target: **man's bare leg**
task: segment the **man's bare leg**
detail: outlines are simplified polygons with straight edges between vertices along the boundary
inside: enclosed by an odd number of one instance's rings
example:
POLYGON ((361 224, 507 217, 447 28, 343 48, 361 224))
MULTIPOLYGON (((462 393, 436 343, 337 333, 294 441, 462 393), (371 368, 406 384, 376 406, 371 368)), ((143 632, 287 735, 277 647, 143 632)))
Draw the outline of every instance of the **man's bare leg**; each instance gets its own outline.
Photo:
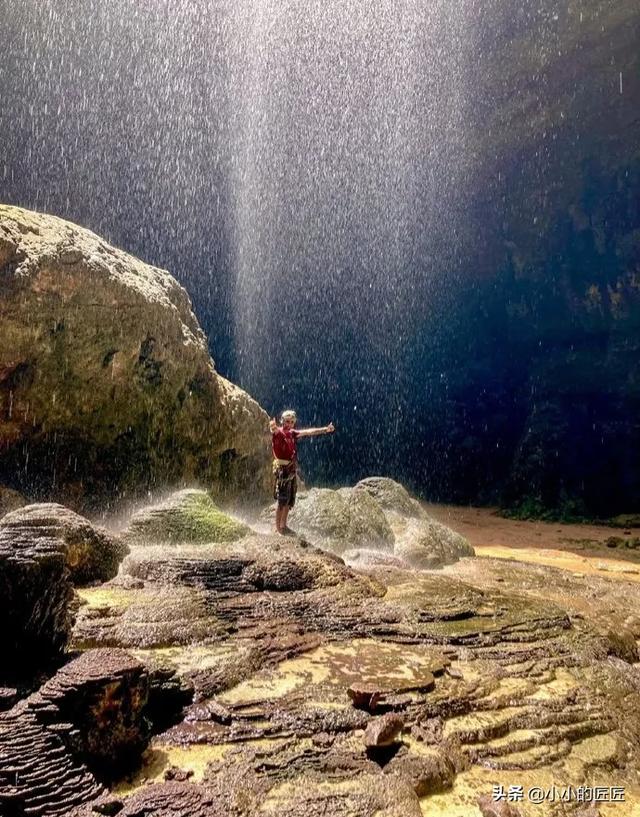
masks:
POLYGON ((281 533, 284 528, 286 521, 286 515, 283 523, 283 515, 286 510, 288 510, 287 506, 282 506, 278 504, 276 510, 276 516, 275 520, 276 526, 276 531, 281 533))
POLYGON ((290 507, 287 505, 282 508, 281 522, 280 529, 281 531, 285 531, 287 527, 287 518, 289 513, 290 507))

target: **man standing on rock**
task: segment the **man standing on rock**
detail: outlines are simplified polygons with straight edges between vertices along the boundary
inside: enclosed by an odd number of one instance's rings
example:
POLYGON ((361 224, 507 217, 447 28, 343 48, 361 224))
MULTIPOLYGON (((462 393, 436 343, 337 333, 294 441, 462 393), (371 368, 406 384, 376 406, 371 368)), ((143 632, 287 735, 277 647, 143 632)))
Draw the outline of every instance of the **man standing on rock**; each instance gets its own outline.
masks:
POLYGON ((297 457, 296 444, 298 438, 334 433, 335 429, 332 422, 326 427, 296 430, 295 425, 298 419, 294 410, 287 410, 282 413, 281 418, 282 425, 279 427, 275 418, 270 421, 270 430, 272 435, 273 465, 275 480, 274 497, 277 503, 276 514, 276 532, 282 535, 290 535, 294 532, 287 526, 288 513, 295 503, 297 484, 297 457))

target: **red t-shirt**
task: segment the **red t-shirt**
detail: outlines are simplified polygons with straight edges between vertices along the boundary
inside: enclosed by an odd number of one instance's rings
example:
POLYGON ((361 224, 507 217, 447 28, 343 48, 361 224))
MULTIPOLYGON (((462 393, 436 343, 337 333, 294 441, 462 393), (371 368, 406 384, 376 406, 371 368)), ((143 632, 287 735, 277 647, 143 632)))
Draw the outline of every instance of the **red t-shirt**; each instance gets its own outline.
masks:
POLYGON ((299 432, 294 429, 287 429, 278 427, 272 434, 272 448, 274 458, 278 459, 295 461, 297 456, 296 449, 296 442, 299 432))

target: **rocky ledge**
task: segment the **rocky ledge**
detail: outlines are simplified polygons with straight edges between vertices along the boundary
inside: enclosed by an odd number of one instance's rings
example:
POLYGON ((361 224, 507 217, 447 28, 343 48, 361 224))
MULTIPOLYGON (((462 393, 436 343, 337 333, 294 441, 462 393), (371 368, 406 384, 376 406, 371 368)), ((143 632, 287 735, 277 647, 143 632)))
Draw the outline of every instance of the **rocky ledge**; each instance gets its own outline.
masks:
MULTIPOLYGON (((378 550, 390 542, 361 540, 362 549, 386 557, 355 569, 336 554, 298 536, 282 537, 247 529, 198 492, 181 493, 137 514, 121 535, 132 547, 116 578, 98 586, 79 588, 80 605, 69 648, 85 654, 62 668, 35 693, 14 705, 0 720, 0 801, 15 814, 160 817, 283 815, 287 817, 420 817, 423 813, 485 814, 492 785, 552 786, 609 785, 613 775, 633 803, 640 755, 640 694, 636 666, 640 621, 629 616, 628 605, 640 602, 640 583, 577 576, 557 569, 491 559, 463 558, 437 570, 410 570, 397 555, 378 550), (62 770, 57 791, 51 783, 58 763, 62 770)), ((415 523, 428 527, 429 519, 402 487, 375 479, 341 494, 339 502, 373 501, 398 544, 415 523)), ((512 805, 512 815, 552 817, 551 802, 533 807, 526 802, 512 805)), ((334 541, 349 541, 340 524, 353 531, 352 515, 332 527, 334 541)))

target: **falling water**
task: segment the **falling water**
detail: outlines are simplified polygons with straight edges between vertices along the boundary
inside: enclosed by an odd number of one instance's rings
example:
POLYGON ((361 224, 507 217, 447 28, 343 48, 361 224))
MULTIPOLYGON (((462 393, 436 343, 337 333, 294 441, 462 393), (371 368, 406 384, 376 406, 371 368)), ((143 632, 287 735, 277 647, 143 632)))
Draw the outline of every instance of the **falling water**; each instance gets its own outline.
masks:
MULTIPOLYGON (((403 345, 403 327, 416 284, 415 271, 430 272, 422 257, 451 224, 447 204, 465 169, 464 79, 468 40, 465 4, 441 0, 427 5, 415 2, 358 3, 316 2, 301 4, 261 3, 257 12, 253 3, 240 3, 233 12, 234 53, 241 55, 232 87, 233 176, 235 304, 234 315, 241 379, 256 393, 270 394, 266 382, 282 373, 277 339, 285 333, 298 336, 296 321, 314 322, 314 314, 329 314, 341 333, 350 322, 366 329, 357 340, 361 344, 385 344, 387 352, 403 345)), ((315 337, 314 327, 306 326, 305 335, 315 337)))
MULTIPOLYGON (((188 289, 220 372, 246 387, 271 414, 293 404, 306 424, 335 420, 342 433, 321 448, 325 473, 312 469, 312 478, 345 481, 379 470, 433 489, 440 496, 468 499, 505 483, 539 397, 529 380, 546 367, 544 342, 560 344, 554 333, 579 324, 588 335, 594 315, 576 319, 572 311, 596 278, 608 293, 634 264, 634 198, 636 147, 638 4, 539 0, 148 0, 0 1, 3 37, 0 78, 0 200, 58 214, 88 226, 123 248, 172 271, 188 289), (553 282, 566 273, 566 288, 553 282)), ((566 470, 572 471, 574 444, 568 442, 566 470)), ((624 428, 636 428, 622 410, 624 428)), ((314 463, 311 442, 304 461, 314 463)))

